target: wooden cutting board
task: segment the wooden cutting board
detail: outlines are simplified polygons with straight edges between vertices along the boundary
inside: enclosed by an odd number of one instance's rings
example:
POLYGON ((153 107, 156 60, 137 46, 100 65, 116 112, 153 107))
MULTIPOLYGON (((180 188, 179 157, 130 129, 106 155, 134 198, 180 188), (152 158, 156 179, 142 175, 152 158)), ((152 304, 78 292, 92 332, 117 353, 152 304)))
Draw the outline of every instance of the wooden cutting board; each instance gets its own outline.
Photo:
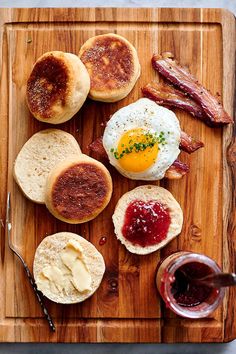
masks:
POLYGON ((204 9, 99 9, 1 9, 0 14, 0 49, 1 71, 0 102, 0 167, 1 213, 2 231, 1 235, 0 318, 0 341, 9 342, 203 342, 224 342, 236 338, 236 318, 235 291, 229 290, 222 306, 208 318, 194 321, 178 317, 166 309, 160 300, 154 282, 157 264, 162 257, 177 250, 189 250, 206 254, 216 260, 225 271, 235 271, 235 193, 236 151, 232 125, 221 129, 212 129, 180 110, 176 110, 182 129, 204 142, 206 147, 190 155, 181 152, 181 160, 190 164, 190 173, 179 181, 164 180, 159 183, 170 190, 182 206, 184 214, 184 225, 180 236, 161 251, 147 256, 131 255, 114 237, 111 216, 119 196, 141 183, 125 179, 109 166, 114 183, 114 192, 109 206, 93 221, 80 225, 68 225, 53 218, 43 205, 35 205, 24 197, 12 177, 12 166, 18 152, 32 134, 49 126, 36 120, 30 115, 25 103, 25 85, 35 60, 46 51, 57 50, 78 53, 81 46, 89 37, 103 33, 114 32, 124 36, 133 43, 137 49, 142 68, 142 74, 133 91, 124 100, 112 104, 87 101, 79 113, 70 121, 57 127, 72 133, 81 145, 83 152, 89 154, 88 144, 101 135, 104 129, 101 125, 114 111, 142 97, 140 87, 158 77, 151 66, 150 60, 153 52, 172 51, 182 64, 189 66, 192 73, 212 92, 220 94, 226 110, 233 116, 235 60, 235 18, 226 10, 204 9), (106 272, 100 288, 91 298, 81 304, 64 306, 46 301, 56 323, 56 333, 50 333, 20 263, 9 250, 5 241, 4 228, 6 191, 11 191, 13 208, 13 241, 31 268, 36 247, 45 236, 60 231, 71 231, 82 235, 93 243, 103 255, 106 263, 106 272), (102 246, 98 243, 102 236, 107 236, 107 242, 102 246))

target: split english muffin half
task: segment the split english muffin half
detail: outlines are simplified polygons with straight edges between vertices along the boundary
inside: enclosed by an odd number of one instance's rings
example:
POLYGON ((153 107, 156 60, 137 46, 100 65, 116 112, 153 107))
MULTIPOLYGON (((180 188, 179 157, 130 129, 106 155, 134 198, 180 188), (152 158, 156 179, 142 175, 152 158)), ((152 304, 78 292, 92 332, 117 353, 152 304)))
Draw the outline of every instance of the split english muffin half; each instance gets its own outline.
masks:
POLYGON ((46 297, 55 302, 65 304, 71 304, 81 302, 85 300, 95 292, 99 286, 103 277, 105 270, 105 265, 103 257, 91 243, 82 237, 76 234, 68 232, 61 232, 45 237, 38 247, 35 254, 33 266, 33 273, 37 287, 46 297))
POLYGON ((145 185, 136 188, 126 193, 119 199, 112 217, 116 236, 127 249, 132 253, 143 255, 151 253, 163 247, 179 234, 181 232, 183 221, 183 213, 179 204, 168 190, 158 186, 152 185, 145 185))
POLYGON ((33 69, 27 82, 27 87, 26 96, 29 109, 35 118, 41 121, 53 124, 57 124, 65 122, 72 118, 79 110, 85 101, 90 89, 90 80, 89 75, 84 65, 77 55, 60 51, 52 51, 44 54, 39 58, 34 65, 33 69))
POLYGON ((120 100, 127 96, 131 91, 140 75, 140 65, 136 49, 134 47, 128 40, 121 36, 113 33, 106 34, 95 36, 87 40, 82 46, 79 53, 79 57, 86 67, 90 76, 91 84, 89 95, 90 98, 94 100, 108 102, 115 102, 120 100))
POLYGON ((15 180, 27 198, 34 202, 42 204, 45 203, 45 188, 48 175, 53 167, 61 161, 65 159, 69 156, 81 154, 80 146, 72 135, 64 131, 57 129, 47 129, 38 132, 31 137, 23 146, 18 154, 14 164, 13 173, 15 180))
POLYGON ((76 224, 83 223, 93 219, 102 212, 109 202, 112 194, 112 180, 109 172, 103 164, 96 160, 84 154, 80 154, 80 155, 69 158, 56 165, 49 174, 46 185, 45 198, 46 205, 50 212, 57 218, 67 223, 76 224))

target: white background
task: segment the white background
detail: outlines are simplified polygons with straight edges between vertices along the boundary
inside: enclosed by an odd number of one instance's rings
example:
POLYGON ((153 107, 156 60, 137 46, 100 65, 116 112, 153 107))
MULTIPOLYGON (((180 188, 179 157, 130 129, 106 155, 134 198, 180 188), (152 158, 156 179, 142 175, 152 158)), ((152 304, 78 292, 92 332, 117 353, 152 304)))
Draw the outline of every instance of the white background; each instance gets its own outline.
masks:
MULTIPOLYGON (((77 353, 88 354, 128 354, 159 354, 198 354, 202 353, 207 354, 236 354, 236 341, 225 344, 4 344, 0 344, 0 354, 22 353, 23 354, 73 354, 77 353)), ((236 14, 236 0, 178 0, 128 0, 41 0, 0 0, 0 7, 88 7, 88 3, 90 7, 224 7, 236 14)))

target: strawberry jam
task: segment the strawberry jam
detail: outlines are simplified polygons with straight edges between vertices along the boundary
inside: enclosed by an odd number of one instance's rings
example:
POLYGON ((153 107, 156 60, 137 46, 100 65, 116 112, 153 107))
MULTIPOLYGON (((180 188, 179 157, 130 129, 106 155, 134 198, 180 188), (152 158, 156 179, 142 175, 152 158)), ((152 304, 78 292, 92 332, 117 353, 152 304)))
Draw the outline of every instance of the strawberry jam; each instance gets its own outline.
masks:
POLYGON ((158 244, 166 238, 170 224, 171 220, 170 215, 168 208, 164 205, 156 201, 150 201, 146 202, 138 200, 136 200, 129 204, 126 210, 124 224, 122 230, 123 237, 125 238, 133 244, 138 245, 144 247, 158 244))
POLYGON ((194 283, 191 279, 198 279, 208 275, 212 273, 212 271, 210 267, 202 263, 198 262, 192 262, 181 266, 179 269, 177 269, 174 275, 175 279, 174 283, 172 285, 172 292, 177 303, 182 306, 196 306, 200 304, 207 299, 211 295, 214 290, 206 285, 198 284, 194 283))

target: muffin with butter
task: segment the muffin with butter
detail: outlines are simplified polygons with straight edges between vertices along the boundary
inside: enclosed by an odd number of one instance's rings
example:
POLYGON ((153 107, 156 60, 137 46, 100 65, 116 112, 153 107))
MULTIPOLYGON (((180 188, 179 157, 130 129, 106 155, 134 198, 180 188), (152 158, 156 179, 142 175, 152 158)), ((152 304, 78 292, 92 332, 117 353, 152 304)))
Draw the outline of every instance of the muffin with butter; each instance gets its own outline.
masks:
POLYGON ((92 244, 82 237, 76 234, 68 232, 61 232, 45 237, 36 250, 33 267, 34 278, 38 288, 46 297, 55 302, 65 304, 70 304, 82 302, 92 295, 99 287, 105 271, 105 264, 102 256, 92 244))

